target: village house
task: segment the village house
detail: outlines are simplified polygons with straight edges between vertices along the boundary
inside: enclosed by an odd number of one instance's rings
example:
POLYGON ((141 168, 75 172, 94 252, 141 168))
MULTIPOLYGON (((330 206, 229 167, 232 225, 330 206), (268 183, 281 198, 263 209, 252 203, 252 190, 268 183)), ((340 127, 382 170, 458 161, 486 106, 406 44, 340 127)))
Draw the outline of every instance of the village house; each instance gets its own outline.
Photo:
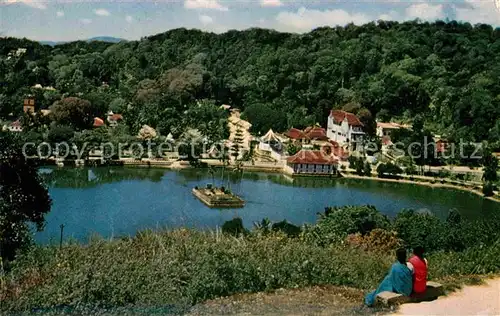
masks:
POLYGON ((317 126, 312 126, 305 128, 307 129, 301 130, 296 128, 292 128, 285 133, 284 135, 289 138, 293 142, 300 142, 304 144, 309 144, 315 141, 317 142, 328 141, 328 138, 326 134, 326 130, 322 127, 315 125, 317 126))
POLYGON ((391 140, 391 135, 395 129, 396 130, 403 129, 408 129, 412 127, 409 125, 407 125, 389 122, 377 122, 376 134, 381 140, 383 148, 389 146, 393 145, 392 138, 391 140))
POLYGON ((2 129, 3 131, 16 132, 21 132, 23 131, 21 122, 19 121, 21 120, 17 120, 13 122, 12 122, 9 124, 5 124, 2 129))
POLYGON ((376 135, 381 138, 385 136, 386 136, 390 137, 392 132, 399 129, 404 128, 409 128, 409 126, 396 123, 388 122, 377 122, 376 135))
POLYGON ((107 115, 107 121, 110 127, 115 127, 118 125, 119 121, 123 120, 123 116, 120 114, 116 114, 111 111, 109 111, 107 115))
POLYGON ((292 127, 292 128, 283 134, 293 142, 299 142, 308 143, 310 140, 305 134, 302 130, 295 128, 292 127))
POLYGON ((30 113, 34 114, 35 112, 35 100, 31 98, 26 98, 28 99, 24 99, 23 109, 24 113, 30 113))
POLYGON ((436 146, 436 151, 438 154, 442 154, 446 152, 447 151, 449 147, 449 143, 448 140, 438 135, 434 135, 434 139, 436 146))
POLYGON ((94 120, 93 127, 96 128, 101 127, 105 125, 104 120, 98 117, 95 117, 94 120))
POLYGON ((328 118, 327 129, 327 137, 331 140, 335 141, 341 145, 349 145, 349 147, 355 150, 362 142, 365 134, 363 131, 363 124, 355 114, 340 110, 332 110, 328 118))
POLYGON ((313 141, 328 141, 328 138, 325 129, 319 126, 310 126, 312 127, 307 127, 304 131, 305 136, 309 139, 313 141))
POLYGON ((294 155, 287 158, 287 163, 285 167, 285 171, 291 174, 320 175, 333 175, 337 173, 337 167, 340 160, 332 154, 328 154, 321 150, 301 150, 294 155))
POLYGON ((35 85, 31 87, 34 89, 41 89, 51 91, 55 91, 56 89, 54 87, 50 86, 43 87, 41 84, 35 84, 35 85))

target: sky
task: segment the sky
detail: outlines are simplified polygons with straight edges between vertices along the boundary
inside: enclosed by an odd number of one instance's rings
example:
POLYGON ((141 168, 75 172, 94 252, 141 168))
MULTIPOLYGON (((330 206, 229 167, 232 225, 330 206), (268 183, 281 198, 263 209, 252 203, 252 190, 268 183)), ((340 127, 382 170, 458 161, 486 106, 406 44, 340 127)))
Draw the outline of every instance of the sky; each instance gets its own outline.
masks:
POLYGON ((437 19, 446 19, 490 24, 500 27, 500 0, 340 0, 157 0, 131 0, 109 1, 87 0, 0 0, 0 36, 24 37, 35 40, 67 41, 102 36, 110 36, 133 40, 181 27, 194 28, 217 33, 221 33, 231 29, 239 30, 254 27, 269 28, 281 31, 303 33, 321 26, 342 26, 352 22, 358 25, 381 19, 401 21, 419 19, 423 21, 433 21, 437 19))

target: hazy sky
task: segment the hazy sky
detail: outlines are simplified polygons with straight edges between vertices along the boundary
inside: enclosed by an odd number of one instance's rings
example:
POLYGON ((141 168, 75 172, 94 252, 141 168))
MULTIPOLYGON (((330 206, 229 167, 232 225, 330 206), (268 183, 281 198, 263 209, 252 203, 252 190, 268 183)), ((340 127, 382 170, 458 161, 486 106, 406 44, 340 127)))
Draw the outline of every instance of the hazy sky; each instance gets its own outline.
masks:
POLYGON ((160 1, 138 0, 109 1, 89 0, 76 1, 72 0, 0 0, 0 30, 1 36, 25 37, 37 40, 53 40, 57 41, 83 39, 98 36, 111 36, 129 39, 136 39, 178 27, 195 28, 219 33, 231 29, 245 29, 251 27, 261 27, 293 32, 306 32, 318 26, 344 25, 351 22, 358 24, 380 19, 391 20, 411 20, 418 18, 431 21, 446 18, 477 23, 487 23, 500 27, 500 11, 495 4, 495 0, 438 0, 430 1, 380 0, 376 1, 364 0, 312 0, 308 1, 272 0, 164 0, 160 1))

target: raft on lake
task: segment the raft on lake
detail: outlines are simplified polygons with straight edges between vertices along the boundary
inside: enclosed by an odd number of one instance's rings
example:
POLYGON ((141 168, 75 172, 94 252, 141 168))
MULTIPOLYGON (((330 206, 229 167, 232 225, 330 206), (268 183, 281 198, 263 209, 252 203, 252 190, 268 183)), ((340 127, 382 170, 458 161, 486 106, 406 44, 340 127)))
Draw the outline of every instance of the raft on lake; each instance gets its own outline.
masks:
POLYGON ((223 187, 219 188, 209 185, 205 188, 201 188, 195 187, 192 191, 195 196, 202 202, 206 205, 213 208, 243 208, 245 203, 244 200, 228 191, 223 187))

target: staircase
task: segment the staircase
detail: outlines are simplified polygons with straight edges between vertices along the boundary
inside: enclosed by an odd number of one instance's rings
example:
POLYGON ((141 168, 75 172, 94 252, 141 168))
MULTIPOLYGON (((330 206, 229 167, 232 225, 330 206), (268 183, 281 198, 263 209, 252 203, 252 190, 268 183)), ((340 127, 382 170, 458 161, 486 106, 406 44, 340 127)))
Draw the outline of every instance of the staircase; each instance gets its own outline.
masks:
POLYGON ((259 150, 257 145, 254 149, 253 155, 253 159, 257 161, 266 162, 276 162, 277 160, 271 157, 269 152, 259 150))

